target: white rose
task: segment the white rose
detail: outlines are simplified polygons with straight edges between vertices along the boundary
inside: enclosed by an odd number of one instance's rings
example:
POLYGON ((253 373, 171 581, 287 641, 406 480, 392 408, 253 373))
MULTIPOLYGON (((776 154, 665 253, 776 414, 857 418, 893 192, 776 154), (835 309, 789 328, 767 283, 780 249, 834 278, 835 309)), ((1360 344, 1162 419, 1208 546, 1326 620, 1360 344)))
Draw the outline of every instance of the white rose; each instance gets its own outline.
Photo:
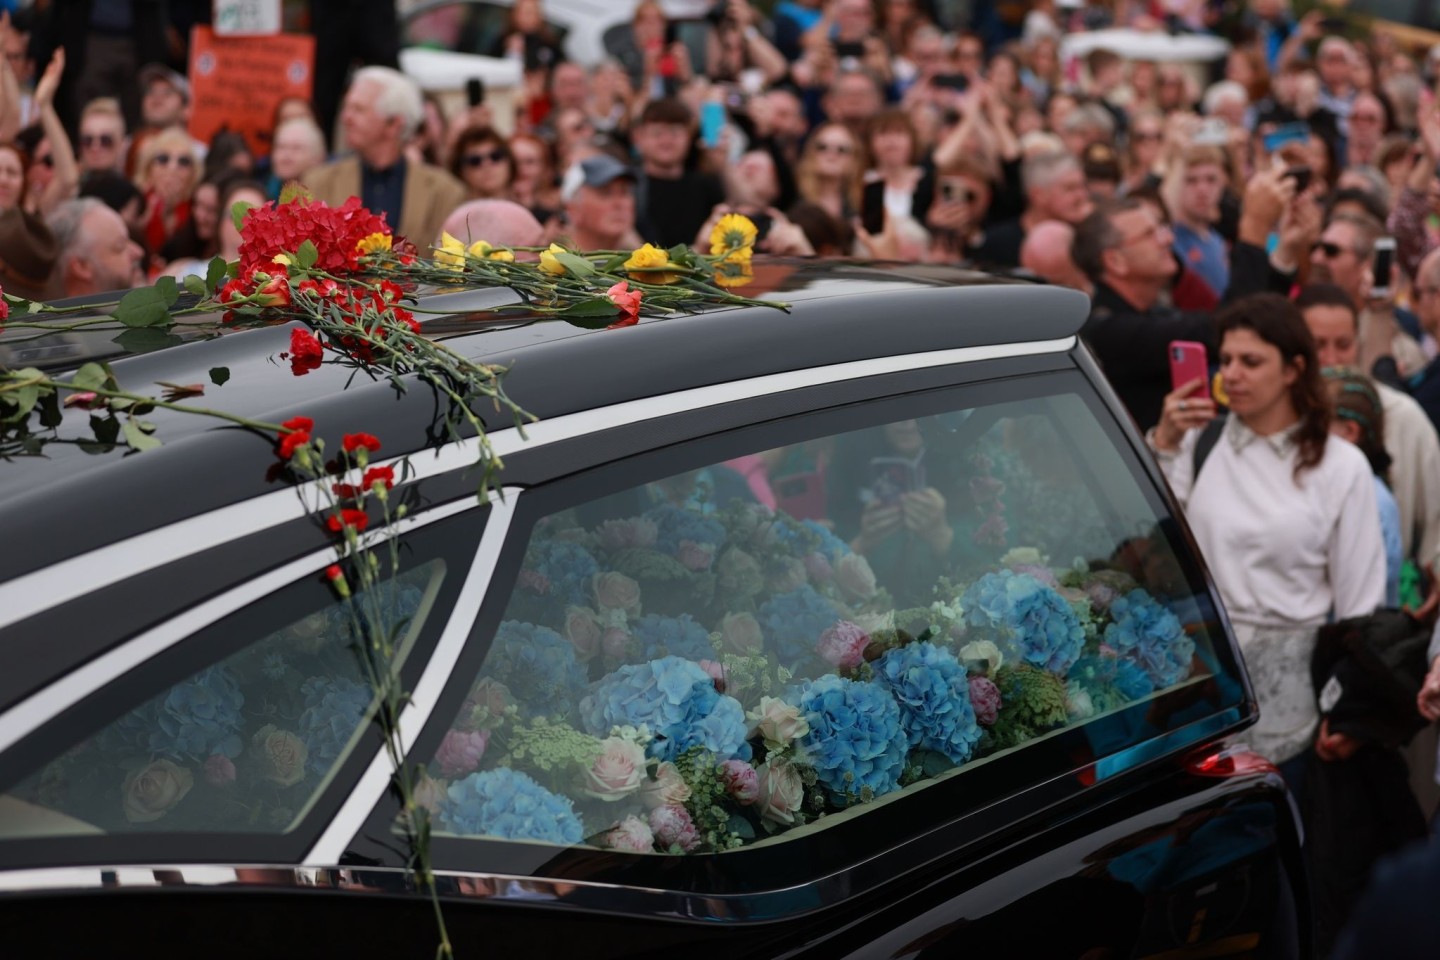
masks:
POLYGON ((585 793, 600 800, 616 800, 633 793, 641 788, 646 768, 646 758, 643 748, 632 741, 612 736, 601 743, 601 753, 583 775, 585 793))
POLYGON ((758 708, 749 713, 748 717, 752 724, 752 732, 757 731, 764 740, 767 748, 772 751, 783 750, 792 742, 806 735, 809 731, 808 723, 798 708, 778 698, 765 696, 761 698, 758 708))

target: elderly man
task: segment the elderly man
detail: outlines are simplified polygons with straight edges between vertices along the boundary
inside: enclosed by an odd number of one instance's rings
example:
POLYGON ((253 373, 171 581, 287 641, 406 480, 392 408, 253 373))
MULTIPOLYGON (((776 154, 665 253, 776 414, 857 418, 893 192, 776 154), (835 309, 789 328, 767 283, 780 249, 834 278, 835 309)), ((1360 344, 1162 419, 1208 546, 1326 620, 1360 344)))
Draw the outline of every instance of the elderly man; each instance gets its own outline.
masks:
POLYGON ((53 284, 65 298, 127 289, 145 283, 141 264, 144 251, 131 239, 121 215, 96 198, 84 197, 61 204, 46 221, 59 248, 59 256, 54 269, 53 284))
POLYGON ((366 208, 384 215, 397 234, 424 245, 439 234, 445 218, 466 199, 465 185, 445 171, 426 164, 406 161, 402 146, 423 120, 423 101, 417 84, 397 71, 386 67, 368 67, 358 70, 342 104, 341 125, 347 144, 355 151, 354 155, 310 171, 302 180, 317 199, 335 206, 357 196, 366 208))
POLYGON ((626 249, 638 246, 642 240, 636 230, 635 171, 610 154, 598 153, 571 166, 564 175, 561 187, 571 242, 579 249, 626 249))
POLYGON ((467 244, 482 240, 494 246, 519 247, 542 245, 544 229, 531 212, 519 204, 507 200, 482 199, 467 202, 458 207, 444 222, 443 231, 467 244))
POLYGON ((1093 209, 1080 161, 1075 155, 1065 152, 1050 152, 1026 159, 1022 168, 1022 179, 1027 201, 1025 212, 1018 218, 1000 223, 986 231, 985 239, 974 249, 974 258, 981 264, 1008 267, 1019 266, 1020 249, 1026 234, 1038 223, 1054 219, 1077 226, 1093 209))
POLYGON ((1060 221, 1044 221, 1032 228, 1022 245, 1020 255, 1020 266, 1050 283, 1071 288, 1089 294, 1093 291, 1093 286, 1085 275, 1076 265, 1071 255, 1075 232, 1073 226, 1060 221))

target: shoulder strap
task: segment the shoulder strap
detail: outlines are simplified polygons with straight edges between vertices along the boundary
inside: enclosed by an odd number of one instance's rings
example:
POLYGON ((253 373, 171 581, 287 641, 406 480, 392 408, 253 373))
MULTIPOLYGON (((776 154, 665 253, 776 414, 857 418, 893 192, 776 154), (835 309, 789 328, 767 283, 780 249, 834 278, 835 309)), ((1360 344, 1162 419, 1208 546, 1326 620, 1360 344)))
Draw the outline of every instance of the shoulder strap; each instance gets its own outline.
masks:
POLYGON ((1197 480, 1204 463, 1220 438, 1222 434, 1228 414, 1222 414, 1211 420, 1202 430, 1198 438, 1193 454, 1192 484, 1197 480))

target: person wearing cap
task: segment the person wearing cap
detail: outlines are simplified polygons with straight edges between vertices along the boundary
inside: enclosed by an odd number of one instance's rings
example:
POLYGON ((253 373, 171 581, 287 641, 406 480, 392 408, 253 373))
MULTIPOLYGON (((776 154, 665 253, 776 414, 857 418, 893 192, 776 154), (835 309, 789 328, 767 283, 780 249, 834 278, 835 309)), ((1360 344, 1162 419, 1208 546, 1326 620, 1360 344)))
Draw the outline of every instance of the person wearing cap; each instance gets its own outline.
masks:
POLYGON ((636 228, 635 171, 608 153, 597 153, 571 166, 562 179, 562 198, 565 204, 566 230, 572 244, 580 250, 604 249, 609 250, 634 248, 642 242, 636 228))
POLYGON ((145 128, 159 130, 174 126, 183 126, 189 121, 190 86, 186 78, 163 64, 151 63, 141 70, 139 77, 142 123, 145 128))
POLYGON ((718 177, 685 168, 695 136, 694 115, 679 99, 666 98, 648 102, 631 134, 641 160, 642 175, 637 182, 637 210, 639 222, 649 223, 654 229, 645 239, 665 248, 691 242, 716 205, 725 202, 725 190, 718 177))
POLYGON ((422 122, 424 111, 422 94, 412 79, 388 67, 366 67, 357 71, 343 102, 340 127, 353 155, 309 171, 302 180, 316 199, 336 207, 357 196, 366 208, 384 215, 394 231, 423 247, 440 234, 445 218, 467 199, 466 186, 444 169, 407 160, 402 152, 406 141, 422 122))

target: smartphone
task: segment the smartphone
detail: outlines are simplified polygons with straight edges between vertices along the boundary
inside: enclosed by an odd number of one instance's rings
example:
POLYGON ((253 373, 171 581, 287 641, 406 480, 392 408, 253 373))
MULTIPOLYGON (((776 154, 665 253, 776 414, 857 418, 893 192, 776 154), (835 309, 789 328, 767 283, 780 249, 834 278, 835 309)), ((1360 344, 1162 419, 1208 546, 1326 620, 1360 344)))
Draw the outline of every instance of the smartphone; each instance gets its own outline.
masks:
POLYGON ((703 145, 708 148, 719 147, 721 134, 726 123, 726 110, 723 103, 716 101, 706 101, 701 104, 700 115, 700 134, 703 145))
POLYGON ((969 77, 963 74, 946 74, 934 77, 932 81, 934 86, 963 93, 969 88, 969 77))
POLYGON ((840 59, 851 58, 858 60, 862 58, 865 53, 864 44, 860 42, 841 42, 834 45, 836 57, 840 59))
POLYGON ((924 489, 926 484, 922 453, 913 460, 901 457, 875 457, 870 460, 871 484, 862 496, 868 502, 890 505, 897 503, 906 494, 924 489))
POLYGON ((1290 143, 1297 143, 1304 144, 1308 143, 1310 135, 1310 126, 1303 122, 1283 124, 1264 136, 1263 143, 1266 153, 1273 154, 1290 143))
POLYGON ((1209 371, 1206 345, 1192 341, 1171 341, 1168 347, 1170 364, 1172 391, 1191 381, 1199 379, 1202 385, 1199 390, 1190 395, 1194 397, 1210 398, 1209 371))
POLYGON ((1283 175, 1286 178, 1291 178, 1295 180, 1297 193, 1302 193, 1308 188, 1311 183, 1313 175, 1313 171, 1309 166, 1303 165, 1288 168, 1283 175))
POLYGON ((1392 284, 1393 264, 1397 244, 1393 237, 1386 236, 1376 240, 1374 247, 1374 258, 1372 267, 1373 281, 1371 296, 1378 299, 1387 299, 1393 296, 1392 284))
POLYGON ((769 213, 761 212, 746 215, 756 227, 757 233, 755 243, 758 244, 766 238, 773 224, 773 218, 769 213))
POLYGON ((1229 131, 1228 126, 1224 119, 1216 117, 1202 119, 1192 138, 1192 144, 1199 146, 1226 146, 1229 141, 1229 131))
POLYGON ((466 81, 466 95, 469 106, 474 107, 478 106, 483 102, 485 95, 485 89, 483 79, 473 77, 466 81))

